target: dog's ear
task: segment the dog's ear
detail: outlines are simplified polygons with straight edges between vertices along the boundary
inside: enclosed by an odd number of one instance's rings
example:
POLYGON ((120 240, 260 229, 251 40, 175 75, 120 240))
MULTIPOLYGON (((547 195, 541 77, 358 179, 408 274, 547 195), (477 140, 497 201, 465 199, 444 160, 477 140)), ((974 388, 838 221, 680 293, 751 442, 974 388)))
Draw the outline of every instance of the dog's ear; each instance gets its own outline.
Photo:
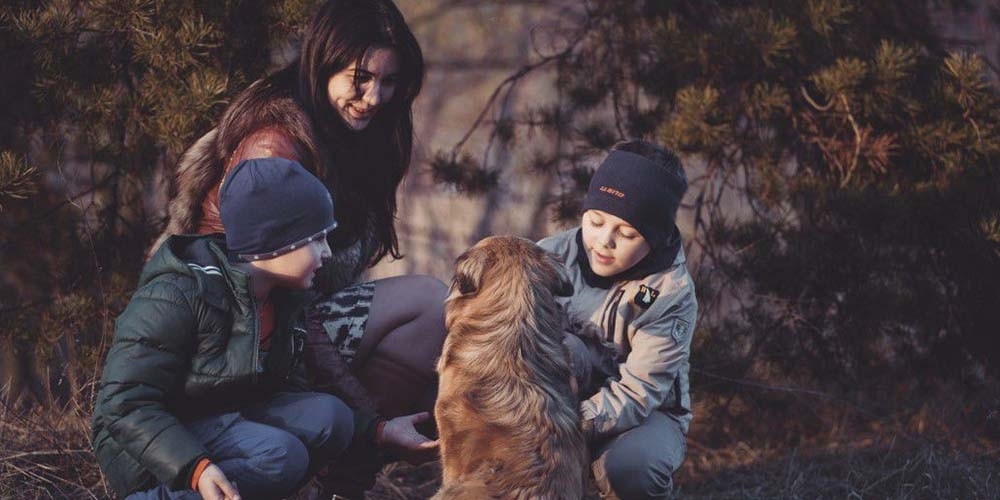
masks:
POLYGON ((458 291, 460 295, 467 295, 475 293, 478 289, 478 278, 471 275, 460 273, 456 273, 453 285, 458 291))
POLYGON ((456 268, 451 288, 453 293, 457 291, 459 295, 468 295, 476 293, 480 288, 484 272, 490 261, 490 256, 478 248, 471 248, 462 254, 456 261, 456 268))

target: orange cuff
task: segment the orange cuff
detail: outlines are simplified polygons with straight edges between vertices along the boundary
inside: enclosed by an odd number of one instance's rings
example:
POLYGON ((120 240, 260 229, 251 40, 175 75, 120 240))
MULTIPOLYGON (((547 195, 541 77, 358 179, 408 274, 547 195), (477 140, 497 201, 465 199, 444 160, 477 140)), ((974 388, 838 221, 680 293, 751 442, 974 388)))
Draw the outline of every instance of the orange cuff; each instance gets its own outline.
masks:
POLYGON ((381 420, 377 425, 375 433, 375 441, 376 445, 381 445, 383 440, 384 427, 386 426, 388 420, 381 420))
POLYGON ((207 466, 211 464, 209 458, 205 457, 200 459, 193 471, 191 478, 191 489, 198 492, 198 483, 202 474, 207 467, 207 466))

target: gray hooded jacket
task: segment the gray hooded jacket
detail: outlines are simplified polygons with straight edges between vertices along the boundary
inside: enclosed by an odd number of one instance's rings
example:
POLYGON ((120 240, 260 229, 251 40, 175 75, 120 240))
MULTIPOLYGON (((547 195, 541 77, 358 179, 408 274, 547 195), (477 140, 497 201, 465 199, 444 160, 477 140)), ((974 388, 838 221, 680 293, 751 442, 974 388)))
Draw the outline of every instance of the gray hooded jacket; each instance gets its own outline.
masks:
POLYGON ((697 303, 694 286, 685 264, 685 256, 682 248, 668 269, 634 280, 616 282, 608 290, 588 285, 577 262, 578 248, 576 241, 577 228, 540 240, 539 245, 557 255, 567 266, 574 288, 573 296, 562 299, 572 320, 599 327, 606 343, 613 344, 617 353, 618 373, 611 376, 597 392, 580 404, 585 430, 597 438, 617 435, 640 424, 654 411, 658 410, 677 420, 686 434, 692 415, 688 381, 691 340, 697 316, 697 303))

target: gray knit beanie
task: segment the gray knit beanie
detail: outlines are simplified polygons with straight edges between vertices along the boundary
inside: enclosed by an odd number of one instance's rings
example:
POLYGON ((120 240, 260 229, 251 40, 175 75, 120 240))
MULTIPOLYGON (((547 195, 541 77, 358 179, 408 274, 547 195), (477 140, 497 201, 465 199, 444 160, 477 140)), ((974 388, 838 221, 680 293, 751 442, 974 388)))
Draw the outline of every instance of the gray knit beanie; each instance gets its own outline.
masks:
POLYGON ((294 250, 324 236, 336 226, 332 196, 323 183, 297 162, 281 157, 242 160, 227 176, 220 191, 220 215, 226 235, 226 242, 231 256, 237 260, 246 261, 270 259, 294 250))

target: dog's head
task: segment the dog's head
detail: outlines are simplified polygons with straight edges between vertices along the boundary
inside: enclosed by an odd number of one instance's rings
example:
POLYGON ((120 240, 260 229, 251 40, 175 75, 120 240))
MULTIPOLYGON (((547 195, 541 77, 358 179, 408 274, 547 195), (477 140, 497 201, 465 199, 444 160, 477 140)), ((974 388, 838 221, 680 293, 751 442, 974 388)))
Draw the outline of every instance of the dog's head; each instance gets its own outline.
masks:
POLYGON ((492 290, 500 291, 521 285, 538 286, 556 296, 570 296, 573 292, 573 286, 569 279, 564 265, 553 255, 528 239, 512 236, 492 236, 482 240, 457 258, 455 274, 451 285, 448 301, 480 295, 492 290))
POLYGON ((467 355, 482 349, 499 349, 508 343, 541 341, 527 339, 528 332, 537 332, 553 341, 562 334, 566 315, 555 297, 572 295, 573 288, 565 267, 556 257, 529 240, 511 236, 497 236, 484 239, 461 255, 457 260, 455 273, 445 305, 445 324, 448 334, 443 354, 439 361, 439 370, 450 363, 453 355, 458 351, 467 355), (465 345, 467 341, 476 346, 465 345))

